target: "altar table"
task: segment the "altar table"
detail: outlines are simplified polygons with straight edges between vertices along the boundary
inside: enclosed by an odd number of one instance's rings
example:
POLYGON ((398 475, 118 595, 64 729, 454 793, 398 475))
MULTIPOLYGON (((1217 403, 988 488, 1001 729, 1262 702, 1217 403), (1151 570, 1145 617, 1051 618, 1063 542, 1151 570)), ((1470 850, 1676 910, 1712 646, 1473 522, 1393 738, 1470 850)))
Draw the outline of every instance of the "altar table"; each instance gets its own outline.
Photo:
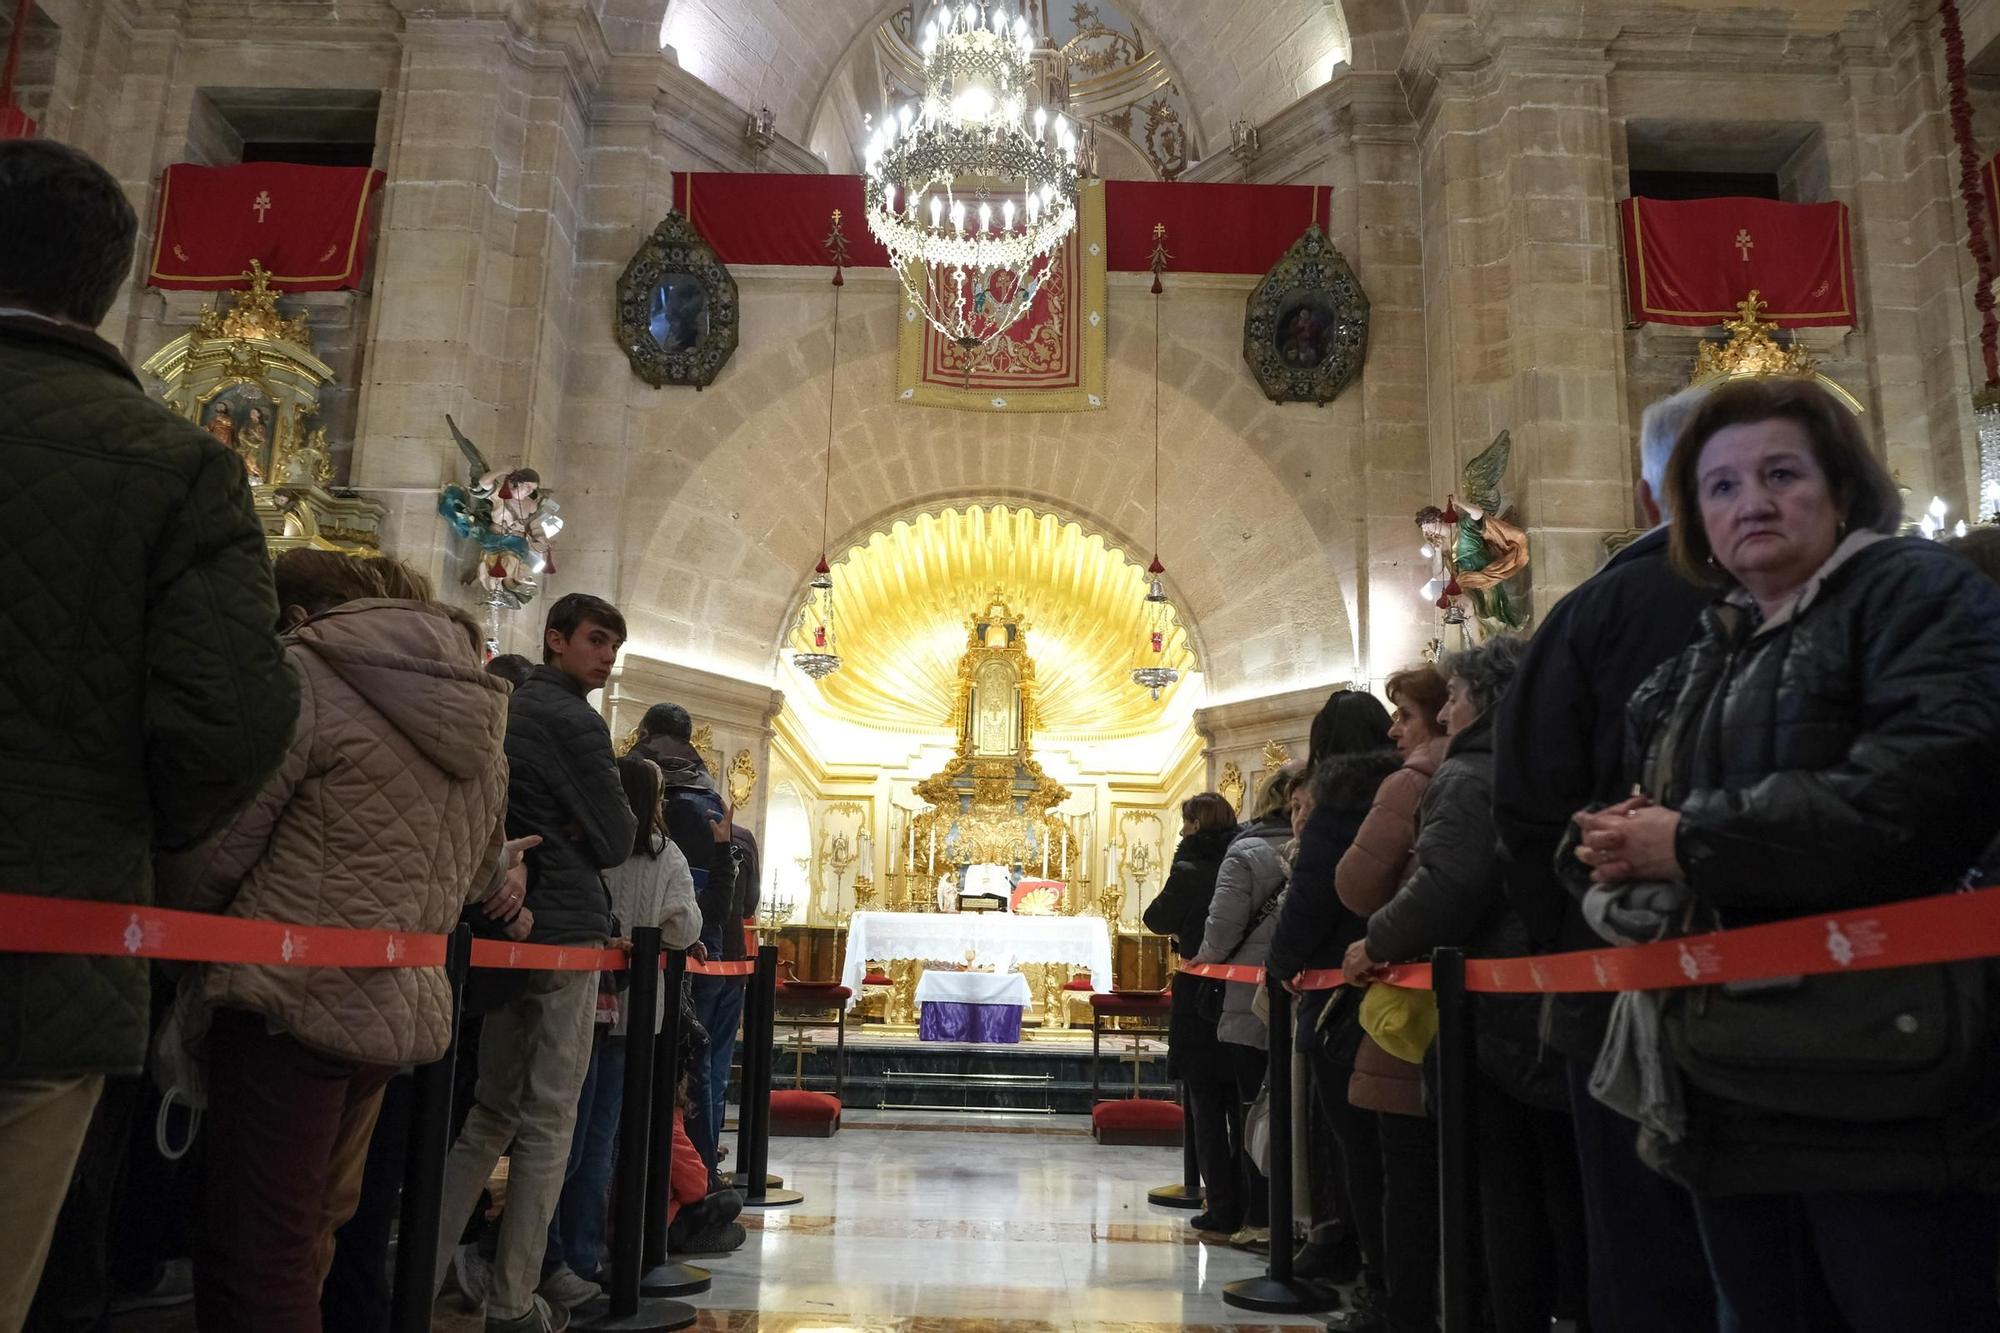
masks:
POLYGON ((920 1007, 919 1040, 1006 1044, 1019 1043, 1022 1011, 1032 1000, 1027 979, 1018 972, 1001 973, 926 971, 916 985, 915 998, 920 1007))
POLYGON ((1108 924, 1097 916, 1029 916, 1006 913, 854 912, 849 927, 841 982, 851 991, 850 1008, 858 1001, 869 960, 967 965, 970 950, 970 964, 999 974, 1012 973, 1018 964, 1062 964, 1089 973, 1093 987, 1100 992, 1112 989, 1112 949, 1108 924))

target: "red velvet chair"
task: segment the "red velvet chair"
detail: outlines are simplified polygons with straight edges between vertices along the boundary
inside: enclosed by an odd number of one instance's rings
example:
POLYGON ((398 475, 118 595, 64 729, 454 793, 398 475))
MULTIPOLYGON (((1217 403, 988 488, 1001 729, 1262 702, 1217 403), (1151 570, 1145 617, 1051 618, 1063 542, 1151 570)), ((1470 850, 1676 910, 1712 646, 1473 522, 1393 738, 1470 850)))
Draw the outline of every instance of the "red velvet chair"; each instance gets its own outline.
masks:
POLYGON ((772 1089, 771 1135, 779 1136, 829 1137, 838 1129, 844 1083, 847 1003, 853 992, 840 984, 793 981, 780 981, 775 994, 774 1027, 787 1027, 798 1035, 797 1055, 793 1067, 794 1086, 790 1089, 772 1089), (829 1009, 836 1029, 836 1048, 834 1062, 834 1089, 832 1095, 803 1090, 804 1031, 810 1026, 827 1022, 829 1009))

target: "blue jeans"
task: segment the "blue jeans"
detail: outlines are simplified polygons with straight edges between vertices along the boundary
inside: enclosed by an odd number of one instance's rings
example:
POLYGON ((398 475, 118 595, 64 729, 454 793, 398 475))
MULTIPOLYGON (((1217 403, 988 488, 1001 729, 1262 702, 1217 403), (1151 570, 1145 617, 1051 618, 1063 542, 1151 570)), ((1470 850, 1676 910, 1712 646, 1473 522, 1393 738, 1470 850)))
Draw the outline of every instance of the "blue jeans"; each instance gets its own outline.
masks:
POLYGON ((549 1225, 545 1274, 560 1262, 587 1277, 608 1269, 605 1244, 612 1171, 621 1117, 626 1061, 625 1039, 597 1035, 581 1094, 560 1204, 549 1225))
MULTIPOLYGON (((719 1176, 718 1152, 725 1115, 732 1057, 745 1000, 745 986, 740 978, 697 975, 691 980, 694 1007, 708 1038, 708 1046, 696 1059, 690 1084, 691 1099, 695 1113, 688 1126, 689 1134, 715 1182, 719 1176)), ((719 939, 711 949, 711 957, 719 955, 719 939)))
POLYGON ((1918 1330, 1989 1333, 2000 1330, 2000 1301, 1995 1292, 1996 1262, 2000 1260, 2000 1198, 1969 1194, 1819 1193, 1718 1197, 1695 1195, 1695 1210, 1718 1294, 1720 1333, 1812 1333, 1841 1327, 1855 1333, 1901 1333, 1918 1330))

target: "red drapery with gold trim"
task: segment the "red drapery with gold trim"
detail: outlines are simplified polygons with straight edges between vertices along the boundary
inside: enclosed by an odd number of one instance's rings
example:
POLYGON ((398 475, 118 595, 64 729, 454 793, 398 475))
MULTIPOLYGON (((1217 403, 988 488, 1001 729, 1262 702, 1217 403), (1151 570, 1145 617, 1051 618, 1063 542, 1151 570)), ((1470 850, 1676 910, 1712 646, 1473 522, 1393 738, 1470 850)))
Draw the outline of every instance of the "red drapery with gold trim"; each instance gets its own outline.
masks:
MULTIPOLYGON (((1263 274, 1312 223, 1327 227, 1331 187, 1108 181, 1104 183, 1108 270, 1138 273, 1150 269, 1154 225, 1165 224, 1173 272, 1263 274)), ((673 201, 725 263, 822 266, 829 262, 823 245, 834 208, 842 211, 851 267, 887 267, 887 254, 866 227, 860 177, 745 173, 674 173, 673 201)))
POLYGON ((1752 198, 1722 198, 1673 201, 1635 198, 1620 202, 1630 311, 1634 321, 1691 326, 1715 325, 1736 315, 1736 306, 1755 288, 1768 307, 1766 318, 1783 327, 1843 326, 1855 323, 1855 296, 1847 207, 1840 203, 1796 204, 1752 198))
POLYGON ((148 277, 148 284, 165 289, 210 290, 238 287, 253 258, 263 263, 273 285, 285 291, 318 291, 358 287, 365 266, 369 205, 384 175, 370 168, 326 167, 272 162, 214 168, 182 163, 169 166, 162 181, 158 235, 148 277))

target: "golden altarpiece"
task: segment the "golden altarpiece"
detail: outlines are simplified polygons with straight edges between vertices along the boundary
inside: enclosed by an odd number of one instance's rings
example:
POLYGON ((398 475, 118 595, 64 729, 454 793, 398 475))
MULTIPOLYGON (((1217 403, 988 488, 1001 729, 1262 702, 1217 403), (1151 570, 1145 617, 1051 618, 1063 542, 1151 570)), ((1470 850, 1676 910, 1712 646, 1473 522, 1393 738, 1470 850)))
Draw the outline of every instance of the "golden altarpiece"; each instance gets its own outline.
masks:
POLYGON ((141 369, 155 380, 167 405, 230 447, 243 461, 252 489, 253 503, 273 554, 294 546, 371 553, 379 548, 384 510, 371 500, 330 492, 334 471, 323 429, 314 425, 322 390, 335 378, 331 368, 314 354, 306 317, 285 317, 260 262, 253 261, 227 313, 217 305, 202 310, 192 331, 174 338, 144 362, 141 369))

